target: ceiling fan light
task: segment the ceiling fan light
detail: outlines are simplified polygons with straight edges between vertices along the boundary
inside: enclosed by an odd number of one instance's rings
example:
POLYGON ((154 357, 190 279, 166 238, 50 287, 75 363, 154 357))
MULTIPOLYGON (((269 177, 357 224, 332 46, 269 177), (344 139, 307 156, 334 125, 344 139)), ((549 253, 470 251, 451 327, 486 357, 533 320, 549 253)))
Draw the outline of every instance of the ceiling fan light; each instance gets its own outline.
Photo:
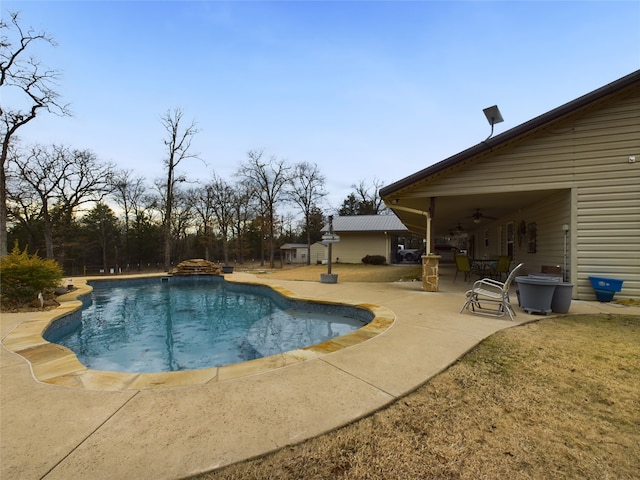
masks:
POLYGON ((473 222, 476 224, 478 224, 482 221, 481 220, 479 217, 475 217, 477 218, 474 218, 473 222))

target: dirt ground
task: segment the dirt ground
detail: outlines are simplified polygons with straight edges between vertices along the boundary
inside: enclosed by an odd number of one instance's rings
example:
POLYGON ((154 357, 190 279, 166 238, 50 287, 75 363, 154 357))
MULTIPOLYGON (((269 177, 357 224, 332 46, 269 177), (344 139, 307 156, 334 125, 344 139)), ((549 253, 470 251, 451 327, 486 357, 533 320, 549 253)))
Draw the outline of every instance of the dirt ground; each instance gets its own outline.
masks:
MULTIPOLYGON (((379 412, 333 432, 271 454, 193 478, 201 480, 224 479, 499 479, 636 479, 640 470, 640 316, 604 315, 566 316, 547 319, 502 331, 486 340, 454 365, 412 393, 379 412)), ((362 275, 371 280, 374 270, 384 270, 375 275, 397 275, 396 267, 338 266, 333 270, 344 282, 362 275)), ((313 267, 264 274, 299 280, 315 279, 326 270, 313 267)))

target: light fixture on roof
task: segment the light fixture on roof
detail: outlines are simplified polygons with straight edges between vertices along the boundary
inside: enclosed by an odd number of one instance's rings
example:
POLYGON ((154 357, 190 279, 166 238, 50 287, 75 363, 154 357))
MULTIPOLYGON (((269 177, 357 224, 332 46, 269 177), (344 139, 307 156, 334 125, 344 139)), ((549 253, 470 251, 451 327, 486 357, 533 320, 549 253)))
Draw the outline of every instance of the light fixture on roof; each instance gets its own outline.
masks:
POLYGON ((485 141, 492 137, 494 129, 494 124, 503 122, 504 120, 496 104, 494 106, 483 109, 483 111, 487 119, 491 126, 491 132, 485 141))

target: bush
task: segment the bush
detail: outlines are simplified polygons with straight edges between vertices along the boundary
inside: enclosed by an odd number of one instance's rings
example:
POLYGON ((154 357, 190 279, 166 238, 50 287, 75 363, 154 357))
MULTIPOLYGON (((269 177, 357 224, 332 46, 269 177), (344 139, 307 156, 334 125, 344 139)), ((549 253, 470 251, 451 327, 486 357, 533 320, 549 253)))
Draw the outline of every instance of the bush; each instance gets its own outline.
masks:
POLYGON ((386 259, 384 256, 380 255, 367 255, 361 259, 364 264, 377 265, 383 265, 386 263, 386 259))
POLYGON ((40 258, 36 254, 32 255, 28 254, 26 248, 22 253, 16 244, 11 253, 0 259, 0 280, 2 303, 9 306, 23 307, 37 299, 38 293, 55 289, 61 282, 63 271, 59 264, 53 260, 40 258))

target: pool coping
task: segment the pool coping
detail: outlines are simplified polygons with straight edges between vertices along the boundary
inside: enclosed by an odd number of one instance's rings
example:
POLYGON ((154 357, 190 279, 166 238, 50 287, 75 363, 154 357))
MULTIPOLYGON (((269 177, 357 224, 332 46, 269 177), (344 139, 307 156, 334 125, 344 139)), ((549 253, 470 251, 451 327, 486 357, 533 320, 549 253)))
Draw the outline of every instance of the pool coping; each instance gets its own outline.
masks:
MULTIPOLYGON (((252 360, 222 366, 203 369, 148 373, 131 373, 90 369, 80 362, 74 352, 63 346, 47 341, 43 335, 54 322, 81 309, 83 305, 81 297, 90 294, 93 288, 86 282, 106 280, 104 277, 88 277, 74 280, 74 290, 58 297, 59 306, 53 310, 33 312, 33 316, 20 323, 3 338, 2 342, 7 349, 25 359, 29 364, 34 378, 40 382, 53 385, 99 391, 132 390, 136 391, 169 387, 194 386, 222 382, 269 371, 318 358, 368 341, 389 329, 395 321, 395 314, 386 307, 369 303, 339 302, 297 295, 284 287, 246 278, 242 280, 224 277, 224 281, 240 285, 258 285, 268 288, 288 300, 333 305, 346 305, 366 310, 375 316, 369 323, 354 331, 318 344, 252 360)), ((168 275, 137 275, 135 278, 162 278, 168 275)), ((120 277, 112 280, 127 280, 135 277, 120 277)))

